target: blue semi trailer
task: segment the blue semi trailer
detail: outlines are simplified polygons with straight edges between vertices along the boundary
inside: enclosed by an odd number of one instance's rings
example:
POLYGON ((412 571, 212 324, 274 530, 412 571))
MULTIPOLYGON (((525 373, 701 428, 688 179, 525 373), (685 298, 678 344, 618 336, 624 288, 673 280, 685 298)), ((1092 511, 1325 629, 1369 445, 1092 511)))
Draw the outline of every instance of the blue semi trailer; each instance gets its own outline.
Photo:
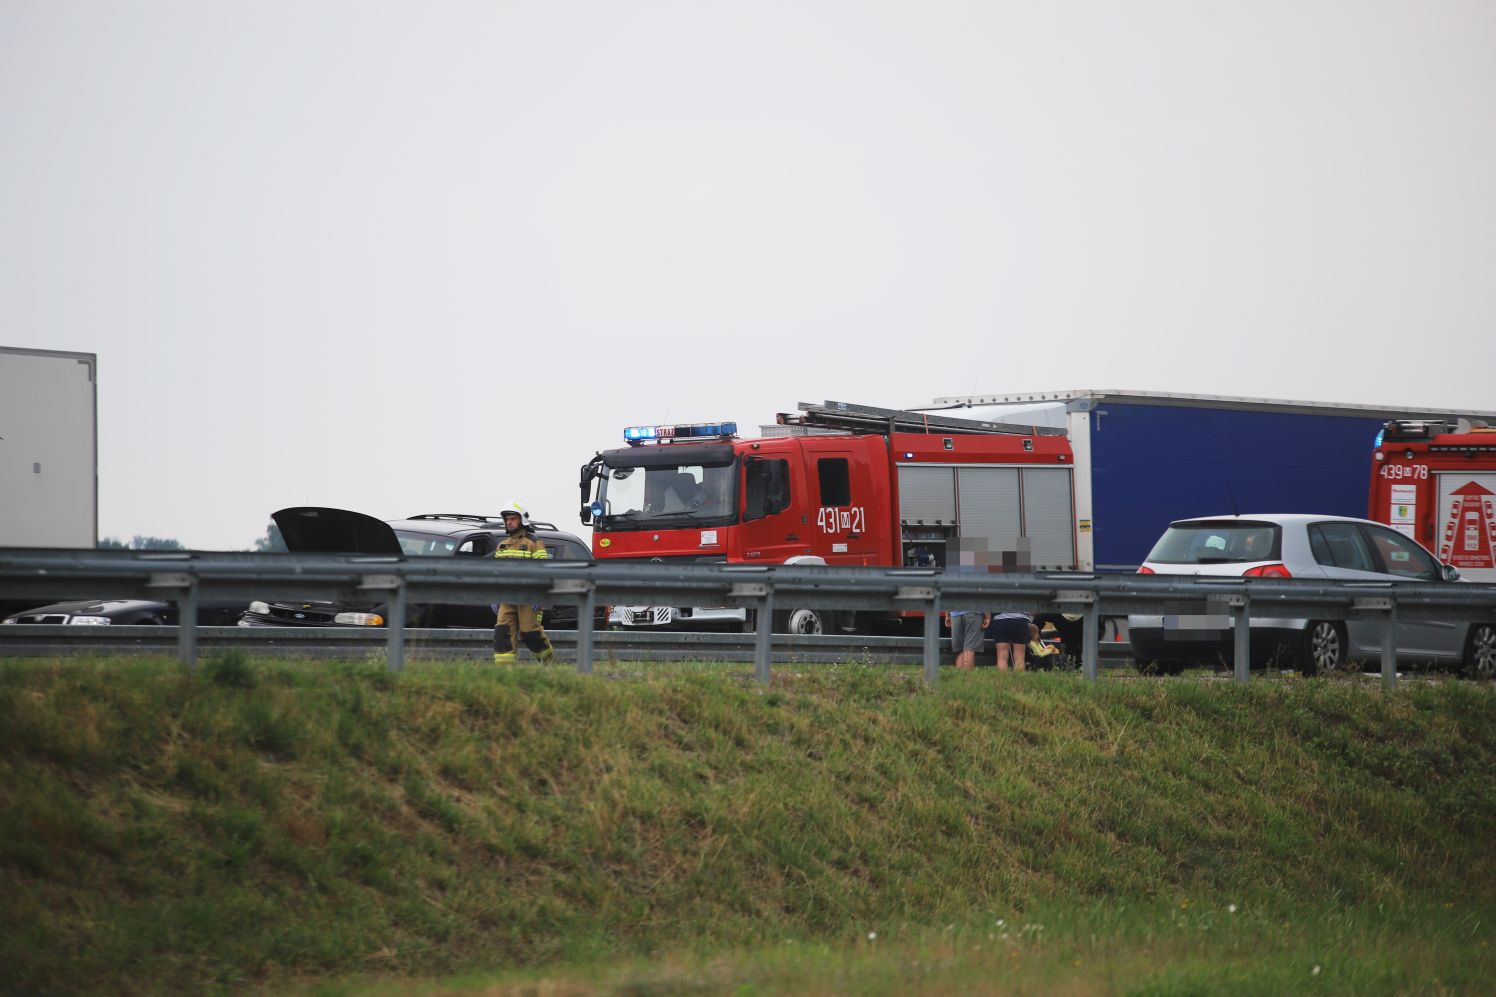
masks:
POLYGON ((968 419, 1064 429, 1073 449, 1077 568, 1082 571, 1135 572, 1171 520, 1232 513, 1303 512, 1361 517, 1366 514, 1372 451, 1382 426, 1392 419, 1491 418, 1491 413, 1107 390, 1086 390, 936 399, 928 411, 968 419))

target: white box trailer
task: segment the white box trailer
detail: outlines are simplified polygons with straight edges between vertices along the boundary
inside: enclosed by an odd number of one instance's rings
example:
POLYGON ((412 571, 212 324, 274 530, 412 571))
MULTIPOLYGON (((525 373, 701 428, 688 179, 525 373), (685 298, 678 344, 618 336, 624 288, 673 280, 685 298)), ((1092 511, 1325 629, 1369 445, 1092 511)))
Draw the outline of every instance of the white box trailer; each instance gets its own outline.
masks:
POLYGON ((96 354, 0 346, 0 547, 96 548, 98 521, 96 354))

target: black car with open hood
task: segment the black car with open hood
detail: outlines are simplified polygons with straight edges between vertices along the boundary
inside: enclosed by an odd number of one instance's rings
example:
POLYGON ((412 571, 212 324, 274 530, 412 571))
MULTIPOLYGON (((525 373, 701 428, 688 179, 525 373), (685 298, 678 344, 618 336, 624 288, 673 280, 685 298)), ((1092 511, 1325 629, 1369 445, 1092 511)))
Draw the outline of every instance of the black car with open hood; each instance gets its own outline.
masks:
MULTIPOLYGON (((361 513, 324 507, 292 507, 275 512, 272 517, 291 553, 350 554, 404 558, 439 556, 491 558, 505 531, 501 517, 466 514, 423 514, 386 522, 361 513)), ((315 601, 279 600, 274 602, 254 601, 238 621, 240 626, 383 626, 387 620, 387 605, 379 601, 354 606, 315 601)), ((452 604, 408 603, 406 626, 436 628, 454 627, 491 628, 496 620, 492 604, 452 604)), ((547 523, 536 523, 533 528, 553 560, 591 560, 591 551, 582 540, 547 523)), ((559 605, 545 609, 543 619, 548 628, 571 629, 576 627, 577 611, 575 606, 559 605)), ((599 608, 598 626, 606 624, 606 608, 599 608)))

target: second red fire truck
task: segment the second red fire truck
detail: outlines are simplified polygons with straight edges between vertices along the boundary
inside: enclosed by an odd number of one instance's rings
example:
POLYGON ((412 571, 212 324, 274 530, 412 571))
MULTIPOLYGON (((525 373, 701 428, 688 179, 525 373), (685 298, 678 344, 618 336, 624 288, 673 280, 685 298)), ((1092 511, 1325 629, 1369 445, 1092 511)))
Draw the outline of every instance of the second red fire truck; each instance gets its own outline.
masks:
POLYGON ((1496 582, 1496 429, 1466 421, 1456 423, 1434 420, 1389 421, 1380 435, 1374 451, 1368 518, 1387 524, 1419 541, 1442 561, 1457 568, 1463 578, 1473 581, 1496 582))

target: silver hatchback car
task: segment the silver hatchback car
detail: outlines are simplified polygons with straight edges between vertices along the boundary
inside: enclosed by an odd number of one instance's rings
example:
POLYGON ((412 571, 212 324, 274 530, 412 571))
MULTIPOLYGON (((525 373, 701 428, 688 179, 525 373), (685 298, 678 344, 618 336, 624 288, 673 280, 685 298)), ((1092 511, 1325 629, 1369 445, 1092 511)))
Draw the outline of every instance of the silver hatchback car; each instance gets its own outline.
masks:
MULTIPOLYGON (((1457 581, 1458 575, 1410 537, 1371 520, 1300 514, 1271 514, 1190 519, 1173 522, 1151 551, 1139 573, 1418 582, 1457 581)), ((1272 660, 1293 664, 1305 675, 1335 669, 1350 661, 1381 656, 1380 622, 1261 618, 1251 617, 1250 649, 1254 665, 1272 660)), ((1155 663, 1161 672, 1176 673, 1190 662, 1231 660, 1234 623, 1228 615, 1129 615, 1129 636, 1138 661, 1155 663)), ((1461 664, 1472 677, 1489 678, 1496 674, 1496 623, 1400 621, 1396 625, 1398 658, 1418 663, 1461 664)))

